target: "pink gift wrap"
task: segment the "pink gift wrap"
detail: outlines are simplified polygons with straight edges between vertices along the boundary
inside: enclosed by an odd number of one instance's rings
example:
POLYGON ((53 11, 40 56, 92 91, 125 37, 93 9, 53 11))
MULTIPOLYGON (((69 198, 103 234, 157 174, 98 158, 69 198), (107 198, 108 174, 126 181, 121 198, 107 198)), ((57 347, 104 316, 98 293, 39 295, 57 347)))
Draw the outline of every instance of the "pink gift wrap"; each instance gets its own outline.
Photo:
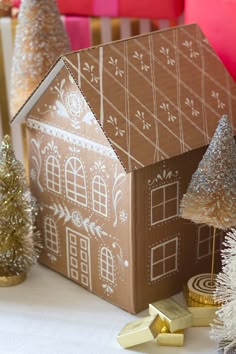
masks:
POLYGON ((180 16, 183 11, 184 5, 184 0, 146 0, 144 1, 134 0, 68 0, 57 0, 60 12, 64 14, 76 15, 93 16, 126 17, 150 18, 163 19, 175 19, 180 16))
POLYGON ((129 18, 107 17, 97 17, 75 16, 62 16, 63 21, 71 43, 71 47, 73 51, 96 45, 130 37, 145 33, 178 25, 182 23, 182 17, 175 20, 157 20, 151 19, 129 18))
MULTIPOLYGON (((95 16, 122 17, 131 17, 159 19, 165 19, 172 20, 178 18, 183 13, 184 5, 184 0, 147 0, 143 1, 135 0, 57 0, 58 6, 61 14, 70 15, 95 16)), ((19 7, 20 3, 20 0, 15 0, 15 6, 19 7)))
POLYGON ((236 0, 185 0, 185 23, 198 23, 211 44, 234 79, 236 81, 236 54, 235 50, 236 42, 236 0))

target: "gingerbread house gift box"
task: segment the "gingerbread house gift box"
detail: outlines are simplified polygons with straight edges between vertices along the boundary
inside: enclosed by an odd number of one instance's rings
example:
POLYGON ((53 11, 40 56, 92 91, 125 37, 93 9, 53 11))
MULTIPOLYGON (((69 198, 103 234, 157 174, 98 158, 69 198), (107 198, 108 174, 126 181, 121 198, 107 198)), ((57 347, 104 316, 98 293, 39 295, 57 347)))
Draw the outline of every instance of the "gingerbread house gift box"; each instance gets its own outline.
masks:
MULTIPOLYGON (((211 245, 212 231, 205 225, 197 225, 179 217, 179 203, 222 115, 228 113, 233 126, 236 115, 236 97, 235 84, 197 25, 193 24, 147 34, 67 54, 58 60, 38 87, 13 120, 12 125, 26 121, 28 137, 31 189, 39 204, 38 227, 43 235, 44 249, 40 258, 41 263, 74 281, 90 291, 130 312, 135 313, 147 307, 149 303, 178 292, 189 277, 200 272, 209 271, 211 258, 211 245)), ((223 235, 220 230, 217 234, 216 252, 219 252, 223 235)))

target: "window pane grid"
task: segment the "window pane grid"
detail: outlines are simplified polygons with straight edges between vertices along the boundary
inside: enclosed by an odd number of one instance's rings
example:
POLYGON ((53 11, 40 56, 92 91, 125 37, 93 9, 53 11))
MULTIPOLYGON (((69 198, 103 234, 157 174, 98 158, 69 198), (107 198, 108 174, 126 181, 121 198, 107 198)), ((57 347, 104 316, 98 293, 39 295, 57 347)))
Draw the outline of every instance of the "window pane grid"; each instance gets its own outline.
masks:
POLYGON ((45 243, 47 248, 56 253, 58 253, 59 246, 58 245, 58 236, 56 226, 54 221, 50 218, 46 218, 45 221, 44 227, 45 235, 45 243))
POLYGON ((154 225, 165 220, 171 219, 172 218, 178 216, 178 207, 179 193, 178 182, 174 182, 169 184, 168 184, 157 188, 151 191, 151 225, 154 225), (175 193, 175 197, 171 196, 167 197, 167 192, 166 192, 168 188, 172 188, 172 194, 175 193), (159 203, 156 197, 157 195, 161 195, 163 200, 159 203), (162 189, 162 193, 160 193, 161 191, 162 189))
POLYGON ((46 166, 47 184, 47 188, 55 192, 60 193, 61 189, 60 178, 60 168, 59 163, 56 157, 54 156, 49 156, 47 159, 46 166))
POLYGON ((163 262, 163 259, 165 261, 169 259, 175 257, 172 255, 165 257, 164 258, 152 263, 153 265, 163 262))
MULTIPOLYGON (((211 228, 206 225, 200 225, 198 228, 198 239, 197 258, 200 259, 209 256, 212 254, 212 246, 213 232, 213 228, 211 228)), ((216 230, 216 236, 215 234, 216 240, 216 244, 218 243, 219 246, 215 248, 215 253, 219 252, 221 247, 223 237, 223 233, 222 230, 216 230)))
POLYGON ((101 277, 109 281, 114 282, 114 266, 112 254, 110 250, 104 247, 101 250, 101 257, 100 261, 101 269, 101 277))
POLYGON ((153 209, 154 208, 158 206, 163 205, 167 202, 168 202, 172 201, 177 200, 177 197, 174 198, 166 200, 165 201, 158 204, 153 205, 153 209))
POLYGON ((79 159, 71 157, 67 162, 66 167, 66 194, 68 198, 82 205, 87 206, 87 193, 86 189, 84 172, 82 164, 79 159))
POLYGON ((158 279, 164 276, 177 270, 177 262, 178 242, 178 238, 174 238, 174 239, 154 247, 151 250, 151 281, 157 280, 158 279), (158 259, 156 256, 157 253, 164 255, 158 259), (169 248, 168 252, 169 256, 166 256, 168 247, 169 248))
POLYGON ((93 204, 93 210, 96 212, 105 216, 107 216, 107 188, 105 182, 102 177, 98 176, 95 176, 93 180, 92 188, 93 204))

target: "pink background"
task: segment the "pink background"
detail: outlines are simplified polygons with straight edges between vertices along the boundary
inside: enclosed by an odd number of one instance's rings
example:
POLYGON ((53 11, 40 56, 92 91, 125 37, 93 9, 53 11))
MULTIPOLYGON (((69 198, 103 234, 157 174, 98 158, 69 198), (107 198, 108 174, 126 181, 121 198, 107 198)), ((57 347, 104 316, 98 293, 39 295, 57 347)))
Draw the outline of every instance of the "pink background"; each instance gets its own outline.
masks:
POLYGON ((208 39, 234 79, 236 81, 236 57, 235 53, 236 41, 236 0, 185 0, 185 23, 198 23, 208 39))

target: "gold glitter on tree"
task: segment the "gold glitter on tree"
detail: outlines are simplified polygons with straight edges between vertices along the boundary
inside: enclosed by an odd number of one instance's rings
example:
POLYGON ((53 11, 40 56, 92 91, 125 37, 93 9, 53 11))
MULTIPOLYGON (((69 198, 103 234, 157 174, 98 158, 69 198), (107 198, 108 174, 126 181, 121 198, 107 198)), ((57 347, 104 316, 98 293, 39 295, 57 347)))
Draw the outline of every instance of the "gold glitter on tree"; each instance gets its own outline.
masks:
POLYGON ((225 114, 220 120, 218 126, 209 146, 191 180, 186 193, 183 197, 180 207, 180 214, 183 218, 192 220, 196 223, 203 223, 213 227, 225 230, 236 225, 236 147, 230 123, 227 116, 225 114))
POLYGON ((30 267, 35 263, 40 249, 39 237, 39 233, 35 231, 34 224, 37 209, 34 201, 26 185, 23 166, 15 157, 11 144, 9 136, 5 136, 1 146, 0 155, 0 277, 8 277, 28 272, 30 267))
POLYGON ((11 75, 11 98, 10 103, 11 115, 14 116, 40 82, 51 66, 59 56, 71 50, 68 37, 60 17, 56 2, 55 0, 23 0, 20 7, 16 32, 11 75))

